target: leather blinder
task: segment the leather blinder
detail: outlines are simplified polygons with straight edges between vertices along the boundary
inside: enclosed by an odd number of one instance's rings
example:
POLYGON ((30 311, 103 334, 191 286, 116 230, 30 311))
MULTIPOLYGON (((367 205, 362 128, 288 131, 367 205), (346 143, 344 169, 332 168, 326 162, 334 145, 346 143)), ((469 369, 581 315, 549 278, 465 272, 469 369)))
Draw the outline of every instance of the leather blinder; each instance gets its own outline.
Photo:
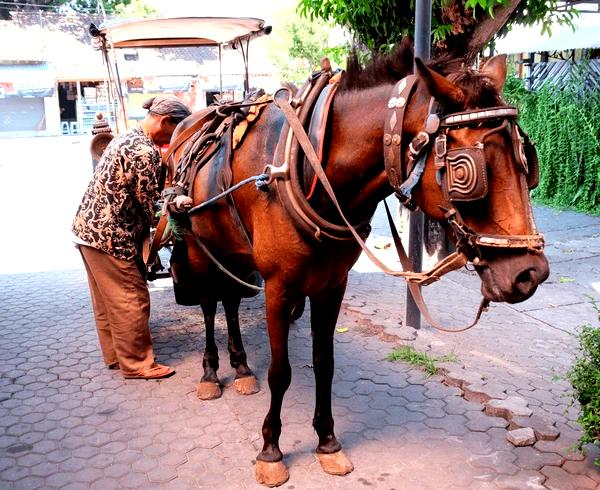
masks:
POLYGON ((537 152, 533 143, 527 140, 524 145, 524 151, 527 159, 528 165, 527 183, 530 190, 534 189, 538 186, 539 182, 539 166, 537 152))
POLYGON ((482 148, 473 147, 448 150, 446 154, 445 189, 449 200, 454 201, 473 201, 482 199, 487 195, 488 189, 488 184, 487 171, 484 152, 482 148))
POLYGON ((515 156, 519 164, 520 168, 526 176, 527 185, 530 190, 536 188, 539 183, 539 166, 537 152, 533 143, 530 139, 528 135, 518 124, 514 124, 512 131, 512 137, 515 156))

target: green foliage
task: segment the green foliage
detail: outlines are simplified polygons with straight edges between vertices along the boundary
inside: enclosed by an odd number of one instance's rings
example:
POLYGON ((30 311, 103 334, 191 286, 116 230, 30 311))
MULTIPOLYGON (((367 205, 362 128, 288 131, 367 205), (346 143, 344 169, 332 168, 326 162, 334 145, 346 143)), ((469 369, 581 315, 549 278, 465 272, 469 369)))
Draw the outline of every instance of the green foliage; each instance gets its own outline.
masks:
POLYGON ((176 241, 183 241, 186 230, 185 226, 178 221, 170 214, 168 217, 168 230, 176 241))
POLYGON ((286 10, 282 12, 280 24, 284 27, 273 33, 271 46, 273 50, 271 56, 275 65, 279 68, 282 79, 287 81, 302 82, 313 72, 320 69, 320 59, 328 56, 334 68, 344 63, 349 49, 347 45, 330 46, 331 27, 322 21, 314 20, 310 21, 286 10))
MULTIPOLYGON (((572 7, 558 11, 559 3, 557 0, 551 0, 547 1, 541 0, 528 0, 526 1, 521 1, 513 15, 512 19, 512 23, 521 25, 530 26, 536 24, 540 25, 542 34, 551 35, 551 27, 553 24, 568 25, 574 28, 573 19, 578 15, 578 11, 572 7)), ((501 33, 505 33, 508 29, 504 29, 501 33)))
MULTIPOLYGON (((298 12, 311 20, 320 19, 334 23, 350 30, 358 41, 372 50, 385 50, 397 42, 405 35, 414 34, 415 0, 299 0, 298 12)), ((460 36, 477 28, 477 22, 487 17, 493 17, 494 9, 507 5, 510 0, 465 0, 458 2, 447 0, 432 0, 432 32, 434 44, 444 45, 445 40, 453 36, 460 36)), ((529 0, 520 2, 508 23, 528 25, 541 22, 542 32, 549 32, 552 22, 557 22, 570 24, 576 12, 573 8, 557 12, 558 0, 529 0)))
POLYGON ((437 373, 436 362, 457 362, 458 360, 454 353, 438 357, 428 355, 427 353, 417 351, 411 346, 402 346, 393 350, 385 359, 392 362, 399 361, 403 361, 422 369, 430 375, 433 375, 437 373))
POLYGON ((547 84, 537 90, 526 92, 522 81, 515 77, 509 75, 505 89, 505 95, 508 101, 519 106, 520 112, 519 122, 536 144, 540 166, 540 184, 532 193, 532 197, 538 201, 552 206, 565 207, 598 215, 600 211, 600 120, 600 90, 583 90, 585 78, 589 68, 584 64, 575 67, 570 81, 563 88, 547 84))
MULTIPOLYGON (((573 397, 580 403, 581 411, 578 421, 584 431, 579 443, 580 450, 586 444, 593 444, 600 447, 600 327, 594 327, 590 325, 584 325, 581 330, 579 337, 580 345, 580 354, 576 362, 569 372, 567 376, 573 387, 573 397)), ((594 301, 592 303, 598 315, 598 319, 600 322, 600 310, 594 301)), ((594 463, 600 467, 600 458, 594 463)))
MULTIPOLYGON (((52 4, 58 6, 65 5, 80 13, 101 13, 99 5, 99 0, 53 0, 52 4)), ((107 15, 118 13, 119 9, 128 6, 132 0, 103 0, 103 4, 107 15)))
POLYGON ((115 13, 119 18, 124 18, 139 19, 159 16, 159 12, 152 6, 148 4, 143 0, 129 0, 129 2, 116 6, 115 13))

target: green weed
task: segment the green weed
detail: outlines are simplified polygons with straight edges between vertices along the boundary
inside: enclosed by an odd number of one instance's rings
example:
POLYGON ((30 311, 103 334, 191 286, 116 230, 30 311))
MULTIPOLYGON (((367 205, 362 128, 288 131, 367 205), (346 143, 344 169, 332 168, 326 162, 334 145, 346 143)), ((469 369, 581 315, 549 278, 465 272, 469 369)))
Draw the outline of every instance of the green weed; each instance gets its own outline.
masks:
MULTIPOLYGON (((578 444, 579 450, 586 444, 593 444, 600 447, 600 328, 587 324, 582 327, 579 335, 580 353, 575 363, 566 375, 573 388, 573 399, 580 403, 581 410, 578 421, 584 432, 578 444)), ((593 299, 592 304, 598 316, 600 322, 600 309, 593 299)), ((594 463, 600 467, 600 458, 594 463)))
POLYGON ((458 362, 458 357, 453 353, 442 356, 432 356, 424 352, 417 351, 411 346, 401 346, 401 347, 394 349, 385 359, 392 362, 399 361, 403 361, 422 369, 430 375, 434 375, 437 371, 436 362, 458 362))

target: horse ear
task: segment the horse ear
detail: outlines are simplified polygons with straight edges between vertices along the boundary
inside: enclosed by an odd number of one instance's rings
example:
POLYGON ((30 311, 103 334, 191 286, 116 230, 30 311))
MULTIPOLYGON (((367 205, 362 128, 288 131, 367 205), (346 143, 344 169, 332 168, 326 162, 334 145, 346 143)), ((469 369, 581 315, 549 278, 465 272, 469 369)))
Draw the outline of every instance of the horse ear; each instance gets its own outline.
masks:
POLYGON ((506 78, 507 71, 506 62, 507 57, 505 53, 501 55, 497 55, 491 58, 486 62, 480 72, 488 77, 489 77, 495 89, 501 94, 506 78))
POLYGON ((419 58, 415 58, 416 70, 418 75, 426 84, 431 95, 444 106, 462 107, 465 100, 465 95, 462 89, 446 78, 427 67, 419 58))
POLYGON ((403 61, 403 66, 409 67, 414 65, 414 51, 412 38, 408 36, 405 36, 400 43, 402 51, 403 61))

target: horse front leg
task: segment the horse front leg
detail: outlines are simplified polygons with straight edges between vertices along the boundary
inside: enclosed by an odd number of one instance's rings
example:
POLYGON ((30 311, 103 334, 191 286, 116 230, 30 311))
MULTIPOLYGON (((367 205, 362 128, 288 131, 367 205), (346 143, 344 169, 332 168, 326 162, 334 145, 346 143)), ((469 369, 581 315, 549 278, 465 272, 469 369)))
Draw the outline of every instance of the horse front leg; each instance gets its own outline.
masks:
POLYGON ((247 356, 242 341, 239 322, 239 307, 241 298, 237 297, 231 297, 222 300, 225 311, 228 330, 228 348, 230 356, 230 364, 236 371, 234 386, 237 392, 243 395, 250 395, 258 392, 259 388, 256 378, 247 364, 247 356))
POLYGON ((219 358, 217 346, 215 342, 214 333, 215 319, 217 304, 217 300, 203 299, 201 302, 201 306, 204 317, 205 329, 205 351, 203 359, 203 364, 204 374, 197 388, 197 397, 203 400, 209 400, 219 398, 222 392, 217 373, 219 366, 219 358))
POLYGON ((288 471, 282 460, 283 455, 279 447, 279 439, 281 432, 281 409, 284 396, 291 382, 291 368, 288 356, 288 337, 292 310, 297 301, 292 300, 289 296, 284 285, 276 284, 268 280, 265 285, 267 322, 271 354, 271 361, 268 373, 268 381, 271 394, 270 407, 263 424, 262 431, 264 444, 262 451, 258 454, 256 464, 256 478, 259 483, 272 487, 281 485, 287 481, 289 477, 288 471))
POLYGON ((313 426, 318 435, 319 441, 316 451, 321 465, 325 472, 336 475, 344 475, 350 473, 353 469, 352 463, 342 451, 341 445, 334 434, 334 423, 331 405, 331 391, 334 368, 334 357, 333 340, 335 328, 346 286, 347 277, 340 285, 333 289, 327 290, 311 297, 311 328, 313 340, 313 362, 316 385, 316 402, 313 422, 313 426))

